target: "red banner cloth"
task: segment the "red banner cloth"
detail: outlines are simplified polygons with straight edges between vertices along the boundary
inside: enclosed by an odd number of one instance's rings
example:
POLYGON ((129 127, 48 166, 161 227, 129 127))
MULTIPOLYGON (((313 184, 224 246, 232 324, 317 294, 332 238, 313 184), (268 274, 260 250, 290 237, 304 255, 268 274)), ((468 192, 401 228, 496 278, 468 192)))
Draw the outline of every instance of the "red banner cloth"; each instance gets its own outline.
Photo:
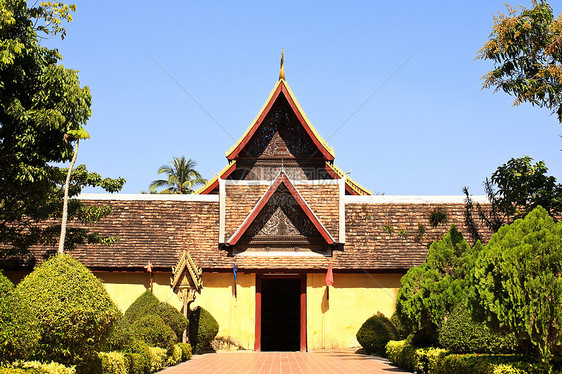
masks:
POLYGON ((326 286, 332 286, 334 283, 333 273, 332 268, 332 264, 330 263, 328 270, 325 277, 325 282, 326 286))

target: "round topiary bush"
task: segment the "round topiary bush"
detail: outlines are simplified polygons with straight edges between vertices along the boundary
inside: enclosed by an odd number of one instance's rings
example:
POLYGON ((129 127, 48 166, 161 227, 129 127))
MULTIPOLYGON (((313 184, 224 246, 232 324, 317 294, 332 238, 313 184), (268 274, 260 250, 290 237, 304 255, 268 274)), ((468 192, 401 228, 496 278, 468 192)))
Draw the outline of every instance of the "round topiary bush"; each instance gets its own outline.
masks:
POLYGON ((210 346, 210 342, 214 339, 217 334, 219 329, 219 325, 215 318, 206 310, 199 306, 189 313, 189 338, 192 348, 193 354, 199 353, 210 346))
POLYGON ((142 340, 150 345, 166 349, 170 349, 177 343, 177 339, 176 335, 170 327, 165 324, 161 317, 157 315, 149 314, 133 323, 131 327, 135 338, 142 340))
POLYGON ((0 271, 0 363, 13 361, 16 359, 25 359, 30 356, 39 339, 39 333, 36 325, 27 305, 17 300, 14 294, 15 288, 11 281, 0 271))
POLYGON ((366 320, 358 331, 356 335, 357 340, 365 350, 369 354, 373 353, 384 357, 386 344, 391 340, 396 340, 398 336, 395 326, 386 316, 379 312, 378 313, 370 317, 366 320))
POLYGON ((119 315, 119 311, 107 293, 101 281, 77 260, 68 255, 57 255, 41 264, 16 287, 15 295, 19 301, 29 307, 30 315, 36 322, 41 335, 33 356, 43 361, 51 361, 78 366, 76 371, 87 374, 91 363, 97 359, 97 353, 103 345, 119 315))
POLYGON ((460 303, 453 311, 443 322, 439 332, 439 344, 443 347, 455 353, 513 353, 517 351, 517 344, 514 334, 505 334, 493 332, 484 322, 473 322, 470 311, 466 303, 460 303))

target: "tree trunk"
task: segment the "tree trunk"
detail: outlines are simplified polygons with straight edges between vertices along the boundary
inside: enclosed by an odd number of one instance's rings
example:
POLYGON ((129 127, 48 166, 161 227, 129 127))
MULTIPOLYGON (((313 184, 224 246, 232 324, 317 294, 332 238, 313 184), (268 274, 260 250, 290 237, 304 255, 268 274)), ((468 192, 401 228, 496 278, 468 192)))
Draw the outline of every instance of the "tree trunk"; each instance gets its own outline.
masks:
POLYGON ((58 248, 58 253, 63 255, 64 251, 64 244, 66 233, 67 220, 68 212, 68 202, 69 186, 71 174, 72 171, 77 158, 78 149, 79 143, 78 139, 76 145, 74 152, 67 174, 64 189, 63 209, 61 226, 61 230, 58 248))

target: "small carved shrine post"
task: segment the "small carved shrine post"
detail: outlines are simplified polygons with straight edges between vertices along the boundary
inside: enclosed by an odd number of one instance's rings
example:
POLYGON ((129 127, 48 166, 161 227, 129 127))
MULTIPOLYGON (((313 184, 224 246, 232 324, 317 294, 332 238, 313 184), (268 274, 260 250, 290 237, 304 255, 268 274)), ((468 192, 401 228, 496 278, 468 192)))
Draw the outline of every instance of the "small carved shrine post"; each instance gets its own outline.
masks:
MULTIPOLYGON (((178 296, 183 303, 183 313, 186 318, 188 318, 189 306, 195 299, 196 293, 200 293, 202 288, 202 270, 195 264, 187 250, 183 252, 183 253, 176 266, 172 268, 171 286, 173 290, 178 296)), ((187 329, 183 336, 183 342, 187 342, 188 338, 187 329)))

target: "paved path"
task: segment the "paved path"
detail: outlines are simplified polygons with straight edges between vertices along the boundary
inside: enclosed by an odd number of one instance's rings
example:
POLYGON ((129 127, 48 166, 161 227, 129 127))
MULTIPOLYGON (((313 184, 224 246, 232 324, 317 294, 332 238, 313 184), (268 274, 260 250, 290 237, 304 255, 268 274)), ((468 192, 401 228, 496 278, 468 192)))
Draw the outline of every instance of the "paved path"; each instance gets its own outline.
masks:
POLYGON ((191 360, 163 370, 158 374, 207 374, 211 373, 248 374, 316 374, 366 373, 373 374, 410 373, 392 366, 382 359, 355 353, 351 351, 324 351, 307 353, 295 352, 257 352, 245 351, 237 352, 213 353, 193 356, 191 360))

